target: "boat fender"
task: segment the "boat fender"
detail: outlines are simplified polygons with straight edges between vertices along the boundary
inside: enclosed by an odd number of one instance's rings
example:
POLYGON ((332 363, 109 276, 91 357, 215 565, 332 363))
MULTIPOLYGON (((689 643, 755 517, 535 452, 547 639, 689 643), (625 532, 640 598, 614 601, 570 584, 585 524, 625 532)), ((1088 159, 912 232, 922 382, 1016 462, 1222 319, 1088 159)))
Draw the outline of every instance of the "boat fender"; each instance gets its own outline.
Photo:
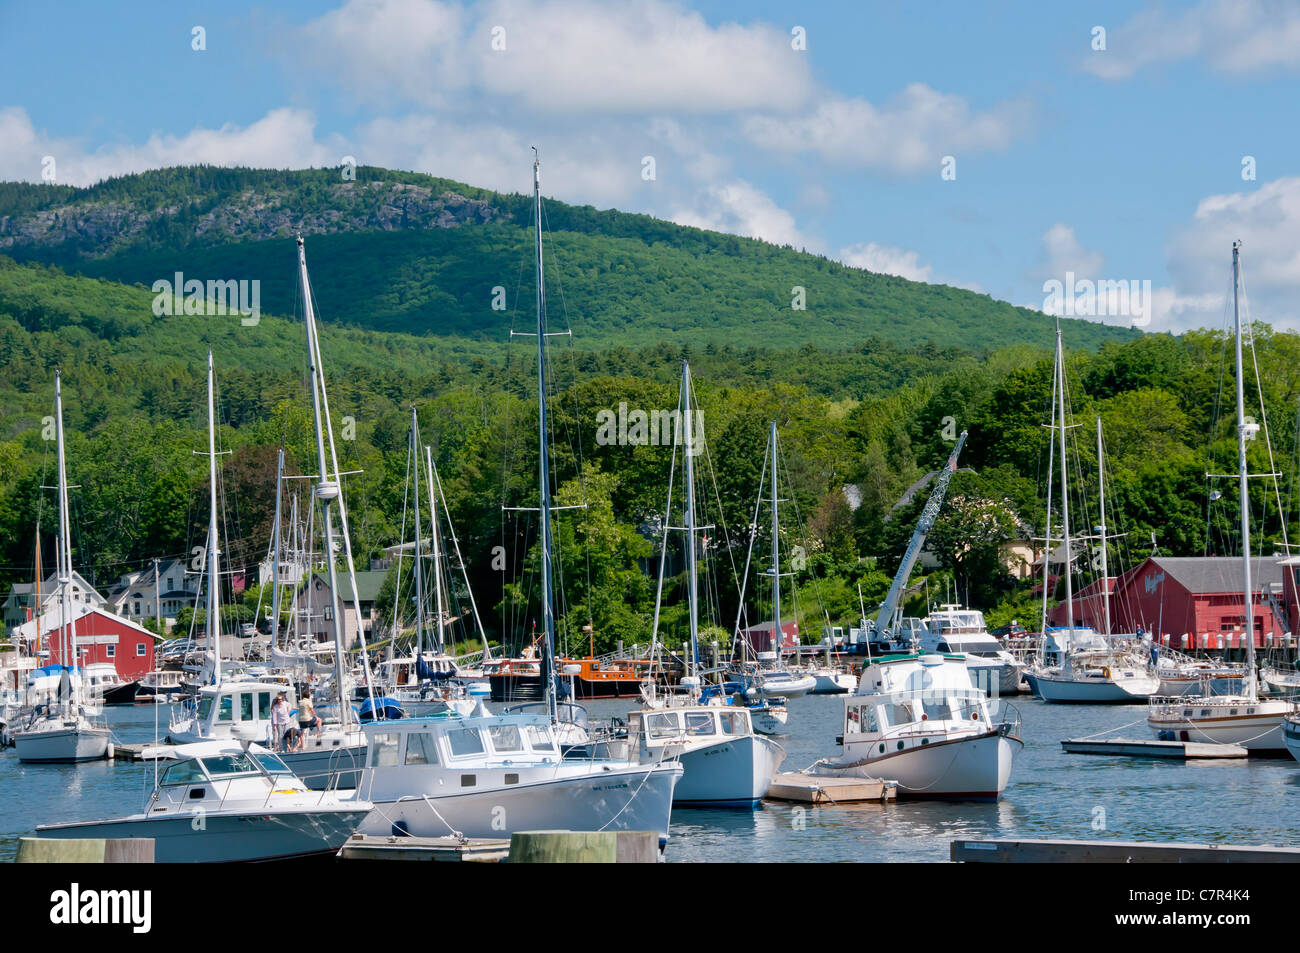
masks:
POLYGON ((106 756, 108 760, 113 760, 115 756, 115 748, 114 744, 110 741, 107 746, 106 752, 106 756))
POLYGON ((1107 667, 1102 667, 1102 677, 1107 680, 1111 680, 1112 676, 1111 670, 1107 667))

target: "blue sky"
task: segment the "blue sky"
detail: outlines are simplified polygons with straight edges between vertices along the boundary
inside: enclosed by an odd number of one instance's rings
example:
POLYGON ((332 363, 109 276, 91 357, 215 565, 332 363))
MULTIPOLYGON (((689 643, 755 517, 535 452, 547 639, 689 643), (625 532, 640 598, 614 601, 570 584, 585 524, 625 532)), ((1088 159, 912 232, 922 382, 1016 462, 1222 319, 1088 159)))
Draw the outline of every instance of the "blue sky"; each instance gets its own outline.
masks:
MULTIPOLYGON (((1255 0, 1144 4, 940 3, 685 3, 581 0, 340 0, 318 3, 146 2, 119 8, 95 3, 0 4, 0 178, 41 181, 44 157, 53 156, 56 181, 77 184, 156 166, 199 161, 283 167, 337 165, 346 154, 362 163, 424 171, 495 189, 528 190, 531 144, 542 148, 544 191, 565 201, 626 209, 811 249, 858 266, 976 289, 1016 303, 1044 307, 1044 281, 1067 277, 1150 282, 1151 296, 1137 322, 1151 330, 1222 325, 1232 239, 1242 239, 1252 315, 1281 327, 1300 327, 1300 134, 1294 119, 1300 54, 1300 4, 1255 0), (803 27, 807 49, 792 49, 793 28, 803 27), (955 179, 940 176, 945 155, 955 159, 955 179), (203 26, 205 50, 192 49, 195 26, 203 26), (643 178, 645 156, 655 157, 655 179, 643 178), (1246 156, 1255 158, 1255 179, 1242 178, 1246 156), (504 28, 504 49, 493 49, 493 27, 504 28), (1105 50, 1094 50, 1096 27, 1105 29, 1105 50)), ((1131 324, 1130 310, 1103 320, 1131 324)))

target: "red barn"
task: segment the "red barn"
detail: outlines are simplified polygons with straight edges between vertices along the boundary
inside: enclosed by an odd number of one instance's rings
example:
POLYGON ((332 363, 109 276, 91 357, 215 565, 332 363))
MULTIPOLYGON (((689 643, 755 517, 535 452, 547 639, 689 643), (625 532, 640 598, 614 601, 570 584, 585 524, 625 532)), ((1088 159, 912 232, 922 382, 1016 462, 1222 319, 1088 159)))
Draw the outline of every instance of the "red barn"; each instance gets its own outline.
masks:
POLYGON ((775 651, 794 652, 800 644, 797 622, 790 621, 781 623, 781 637, 779 647, 776 641, 773 623, 767 622, 741 630, 740 635, 753 653, 775 651))
MULTIPOLYGON (((1158 636, 1170 636, 1166 643, 1177 649, 1210 649, 1243 648, 1244 619, 1242 561, 1239 557, 1152 557, 1110 582, 1112 632, 1133 633, 1139 627, 1158 636)), ((1294 575, 1294 567, 1284 572, 1282 561, 1275 557, 1252 558, 1252 626, 1256 647, 1264 647, 1269 636, 1276 639, 1293 630, 1295 579, 1290 579, 1290 589, 1283 588, 1286 578, 1294 575)), ((1096 584, 1076 594, 1076 622, 1100 627, 1101 591, 1096 584)), ((1055 607, 1048 617, 1052 624, 1064 624, 1064 605, 1055 607)))
MULTIPOLYGON (((135 681, 154 669, 154 648, 157 637, 137 624, 107 611, 82 604, 74 608, 73 623, 80 665, 102 662, 112 663, 123 681, 135 681)), ((47 664, 64 664, 59 611, 55 609, 40 618, 41 649, 48 649, 47 664)), ((33 620, 17 627, 17 634, 34 650, 37 633, 37 621, 33 620)))

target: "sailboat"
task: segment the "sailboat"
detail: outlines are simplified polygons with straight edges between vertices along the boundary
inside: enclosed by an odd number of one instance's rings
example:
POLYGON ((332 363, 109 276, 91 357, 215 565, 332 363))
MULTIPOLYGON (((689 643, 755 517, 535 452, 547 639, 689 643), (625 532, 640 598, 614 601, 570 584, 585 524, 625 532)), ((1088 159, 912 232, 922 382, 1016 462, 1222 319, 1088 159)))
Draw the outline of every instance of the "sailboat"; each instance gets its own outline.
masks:
POLYGON ((58 567, 60 602, 58 636, 62 666, 57 697, 35 708, 25 717, 12 725, 12 739, 20 760, 29 763, 73 763, 100 759, 108 756, 110 745, 110 730, 90 720, 91 709, 85 697, 71 596, 72 576, 71 538, 60 373, 56 370, 55 389, 59 512, 58 567))
MULTIPOLYGON (((1097 420, 1100 514, 1100 568, 1106 632, 1100 641, 1091 630, 1075 631, 1067 470, 1066 433, 1068 428, 1066 410, 1066 381, 1061 332, 1058 326, 1054 376, 1053 428, 1059 437, 1062 529, 1066 562, 1065 572, 1067 629, 1056 637, 1062 640, 1059 664, 1049 666, 1042 660, 1025 673, 1034 693, 1046 702, 1081 703, 1131 703, 1145 701, 1159 691, 1159 677, 1148 672, 1146 662, 1127 650, 1117 649, 1110 631, 1110 598, 1108 589, 1105 478, 1101 419, 1097 420)), ((1052 474, 1049 464, 1049 487, 1052 474)))
MULTIPOLYGON (((899 797, 986 800, 998 800, 1009 780, 1015 754, 1023 747, 1017 716, 994 724, 986 693, 976 686, 962 654, 902 651, 868 657, 856 693, 845 697, 840 756, 816 761, 807 772, 816 777, 895 778, 899 797)), ((963 431, 935 484, 873 628, 881 635, 868 642, 895 641, 900 619, 902 592, 942 504, 967 435, 963 431)))
POLYGON ((1260 425, 1246 417, 1244 391, 1243 335, 1239 304, 1240 272, 1240 242, 1233 242, 1233 265, 1238 468, 1244 620, 1243 634, 1246 645, 1245 689, 1240 693, 1202 696, 1154 696, 1149 701, 1147 724, 1159 739, 1239 745, 1252 754, 1276 754, 1290 750, 1289 731, 1297 734, 1296 717, 1300 707, 1292 700, 1260 698, 1256 663, 1250 526, 1249 473, 1247 461, 1247 444, 1259 431, 1260 425))
MULTIPOLYGON (((683 360, 678 417, 684 464, 684 522, 689 619, 689 651, 686 676, 680 682, 686 694, 670 694, 658 699, 652 679, 647 707, 629 713, 626 744, 611 749, 632 759, 652 763, 672 757, 681 762, 685 772, 673 794, 675 806, 727 807, 756 807, 768 791, 786 752, 780 745, 756 733, 749 709, 742 703, 727 705, 719 693, 706 700, 702 697, 699 652, 699 532, 694 473, 695 421, 689 364, 683 360)), ((670 475, 652 641, 651 658, 658 643, 658 625, 667 554, 668 533, 672 527, 672 480, 670 475)))
POLYGON ((494 716, 478 711, 465 718, 407 718, 364 725, 370 744, 358 794, 376 806, 357 831, 362 834, 430 836, 505 837, 519 830, 564 829, 577 831, 654 830, 667 842, 674 790, 684 771, 677 761, 642 763, 617 758, 577 757, 562 750, 579 725, 560 717, 559 676, 555 666, 555 629, 546 378, 546 330, 539 159, 533 158, 536 239, 538 391, 538 496, 542 629, 540 661, 544 699, 537 711, 526 705, 494 716))

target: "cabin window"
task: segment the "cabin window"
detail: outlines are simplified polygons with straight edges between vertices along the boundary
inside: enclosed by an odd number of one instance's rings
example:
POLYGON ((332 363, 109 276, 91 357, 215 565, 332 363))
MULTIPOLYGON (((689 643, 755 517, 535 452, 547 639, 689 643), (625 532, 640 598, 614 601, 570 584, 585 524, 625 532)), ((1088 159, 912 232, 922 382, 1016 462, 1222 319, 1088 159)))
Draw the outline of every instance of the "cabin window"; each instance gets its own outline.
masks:
POLYGON ((161 785, 182 785, 206 781, 205 777, 196 760, 189 759, 169 767, 163 775, 160 782, 161 785))
POLYGON ((254 693, 240 693, 240 720, 245 721, 254 721, 254 703, 255 697, 254 693))
POLYGON ((722 712, 718 713, 723 733, 727 735, 747 735, 749 731, 747 723, 747 712, 722 712))
POLYGON ((372 761, 372 766, 378 767, 383 766, 393 766, 399 764, 398 757, 401 734, 394 732, 389 733, 379 733, 372 736, 371 748, 373 752, 372 761))
POLYGON ((271 697, 269 692, 258 693, 258 714, 259 720, 270 720, 271 697))
POLYGON ((533 751, 551 752, 555 751, 553 739, 544 727, 535 725, 529 725, 524 729, 530 746, 533 751))
POLYGON ((410 765, 435 765, 439 764, 435 737, 431 732, 408 733, 405 755, 405 764, 410 765))
POLYGON ((714 724, 711 712, 687 712, 686 717, 686 730, 688 735, 695 736, 709 735, 714 733, 714 724))
POLYGON ((229 695, 223 695, 220 699, 218 715, 218 721, 229 722, 233 720, 233 698, 229 695))
POLYGON ((499 753, 520 752, 524 750, 523 741, 518 726, 511 724, 491 725, 488 730, 493 750, 499 753))
POLYGON ((447 736, 452 757, 463 757, 483 753, 485 749, 480 731, 476 728, 461 728, 448 731, 447 736))
POLYGON ((932 719, 945 720, 951 717, 951 707, 950 702, 946 699, 922 699, 923 713, 927 719, 932 719))
POLYGON ((259 773, 255 763, 246 753, 210 757, 202 759, 203 765, 213 778, 233 776, 259 773))
POLYGON ((673 737, 680 733, 681 729, 679 713, 675 712, 653 713, 646 718, 648 734, 651 739, 660 739, 673 737))
POLYGON ((913 709, 912 703, 903 703, 887 704, 881 707, 884 725, 899 726, 909 724, 919 720, 913 709))
POLYGON ((200 699, 198 710, 198 717, 200 721, 206 721, 211 712, 214 701, 212 695, 205 695, 200 699))

